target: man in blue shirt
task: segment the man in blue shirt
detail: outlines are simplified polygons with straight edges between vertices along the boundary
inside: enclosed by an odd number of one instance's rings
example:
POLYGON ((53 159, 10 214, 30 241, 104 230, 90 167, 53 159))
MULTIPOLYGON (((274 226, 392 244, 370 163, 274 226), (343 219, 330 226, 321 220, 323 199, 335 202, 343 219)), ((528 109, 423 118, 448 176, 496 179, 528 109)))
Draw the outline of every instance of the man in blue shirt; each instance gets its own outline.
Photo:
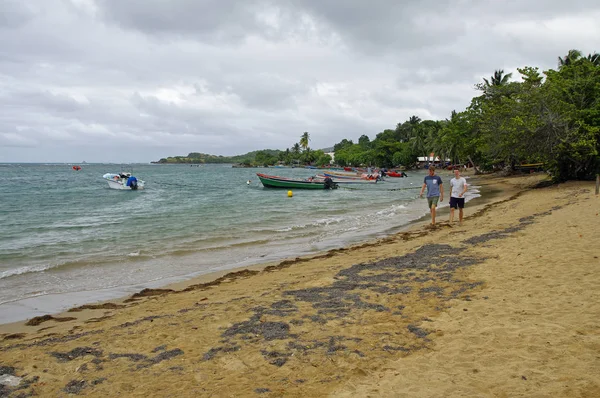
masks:
POLYGON ((428 204, 430 211, 432 219, 431 225, 435 225, 436 208, 439 200, 443 201, 443 194, 444 196, 442 181, 440 177, 435 174, 435 168, 432 164, 429 167, 429 175, 424 178, 424 182, 420 193, 420 197, 422 197, 424 191, 427 186, 427 196, 428 204))

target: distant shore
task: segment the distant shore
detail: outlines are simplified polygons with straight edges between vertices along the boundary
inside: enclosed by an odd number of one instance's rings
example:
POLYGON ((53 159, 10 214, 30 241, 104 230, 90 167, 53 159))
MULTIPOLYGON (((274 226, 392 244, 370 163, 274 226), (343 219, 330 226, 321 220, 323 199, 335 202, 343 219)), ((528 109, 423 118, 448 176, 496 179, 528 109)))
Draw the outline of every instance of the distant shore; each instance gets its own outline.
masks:
POLYGON ((159 289, 148 289, 127 298, 79 308, 63 313, 8 325, 0 325, 3 373, 19 378, 19 386, 3 387, 5 391, 53 396, 78 392, 95 395, 162 396, 254 395, 273 396, 398 396, 461 396, 490 395, 597 396, 600 391, 600 361, 597 356, 600 303, 594 298, 600 281, 594 232, 598 225, 599 198, 593 194, 593 183, 574 182, 540 189, 530 189, 544 177, 537 175, 514 177, 486 177, 477 181, 495 193, 490 200, 473 200, 467 204, 465 226, 448 225, 446 213, 439 216, 440 225, 433 229, 420 222, 393 236, 304 258, 298 258, 209 276, 159 289))

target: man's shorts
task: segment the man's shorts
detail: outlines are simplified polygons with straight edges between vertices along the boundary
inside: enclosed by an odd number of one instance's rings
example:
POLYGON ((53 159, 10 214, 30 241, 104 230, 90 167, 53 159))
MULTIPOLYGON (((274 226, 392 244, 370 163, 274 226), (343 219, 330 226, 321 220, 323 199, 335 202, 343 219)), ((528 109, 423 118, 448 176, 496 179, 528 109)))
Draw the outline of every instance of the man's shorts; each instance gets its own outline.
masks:
POLYGON ((428 203, 430 210, 433 206, 437 206, 439 198, 438 196, 433 196, 435 197, 427 197, 428 203))
POLYGON ((456 209, 457 207, 462 209, 463 208, 464 208, 465 199, 463 198, 459 198, 451 197, 450 200, 450 207, 456 209))

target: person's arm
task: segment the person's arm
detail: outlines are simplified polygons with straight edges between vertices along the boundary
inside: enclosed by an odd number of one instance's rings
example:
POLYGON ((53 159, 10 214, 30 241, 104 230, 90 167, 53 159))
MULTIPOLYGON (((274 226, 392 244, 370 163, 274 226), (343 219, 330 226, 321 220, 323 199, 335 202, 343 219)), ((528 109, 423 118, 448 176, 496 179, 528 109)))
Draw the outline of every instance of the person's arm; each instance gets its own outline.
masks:
POLYGON ((443 183, 440 182, 439 186, 440 192, 440 201, 443 201, 444 196, 443 183))
POLYGON ((466 180, 463 185, 464 185, 463 191, 460 195, 460 197, 463 197, 467 190, 468 184, 467 186, 466 180))
POLYGON ((423 183, 420 193, 419 197, 422 197, 424 190, 426 186, 426 183, 423 183))

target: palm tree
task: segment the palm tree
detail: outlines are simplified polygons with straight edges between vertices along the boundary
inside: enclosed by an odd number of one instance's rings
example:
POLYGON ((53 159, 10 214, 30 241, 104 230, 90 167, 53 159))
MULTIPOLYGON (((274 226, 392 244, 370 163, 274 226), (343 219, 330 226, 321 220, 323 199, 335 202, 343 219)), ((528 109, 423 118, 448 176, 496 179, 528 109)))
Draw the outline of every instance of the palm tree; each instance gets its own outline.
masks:
POLYGON ((506 85, 511 77, 512 77, 512 73, 504 74, 504 72, 501 68, 500 70, 495 70, 494 74, 491 77, 489 82, 486 78, 483 79, 485 83, 485 87, 489 88, 490 87, 494 87, 506 85))
POLYGON ((418 125, 421 121, 421 120, 418 116, 414 115, 409 118, 408 123, 414 126, 414 125, 418 125))
POLYGON ((581 58, 583 56, 582 55, 581 51, 575 49, 571 49, 564 58, 560 57, 558 57, 558 65, 559 69, 564 66, 566 66, 570 65, 581 58))
POLYGON ((300 145, 306 152, 306 150, 308 147, 310 139, 309 133, 308 132, 304 132, 301 137, 300 141, 300 145))
POLYGON ((595 66, 600 66, 600 53, 593 53, 595 54, 589 54, 586 59, 593 63, 595 66))

